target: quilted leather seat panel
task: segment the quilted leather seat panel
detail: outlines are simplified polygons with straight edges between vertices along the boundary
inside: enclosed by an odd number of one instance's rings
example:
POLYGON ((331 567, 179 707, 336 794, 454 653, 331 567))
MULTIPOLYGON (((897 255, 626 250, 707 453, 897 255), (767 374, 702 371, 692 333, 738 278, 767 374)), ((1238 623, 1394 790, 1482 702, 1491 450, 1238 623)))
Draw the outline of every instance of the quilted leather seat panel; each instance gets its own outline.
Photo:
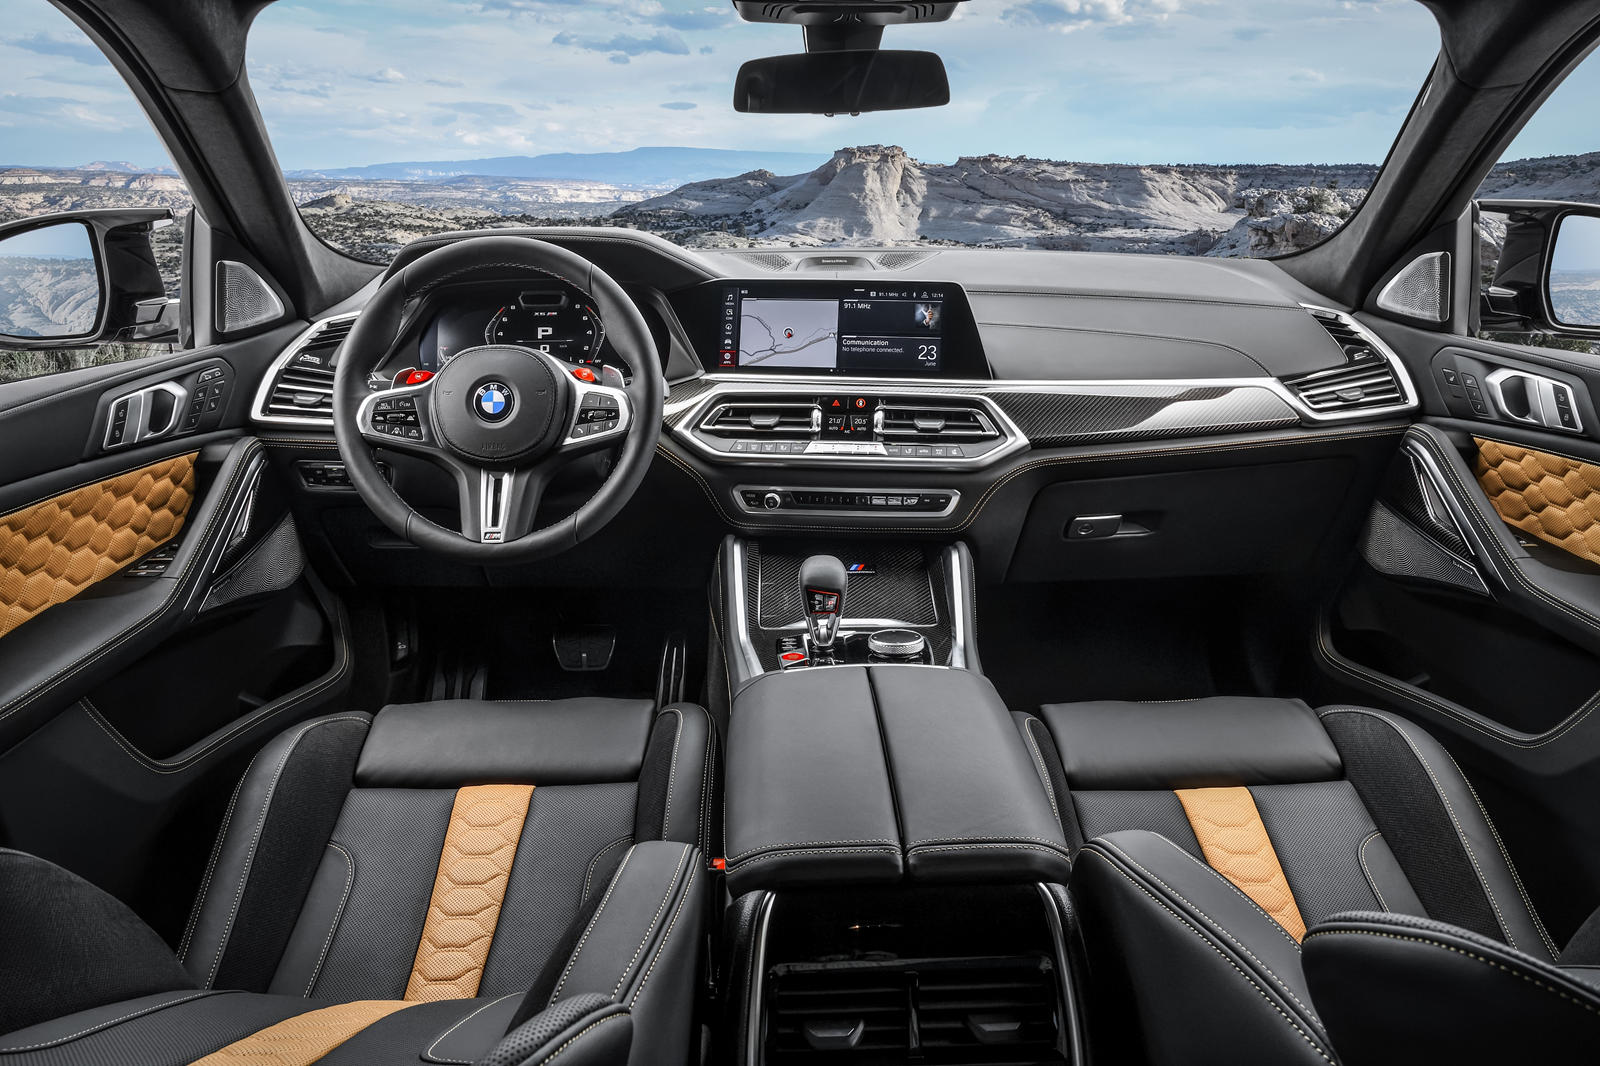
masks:
POLYGON ((1473 472, 1499 516, 1509 525, 1589 561, 1600 564, 1600 466, 1495 441, 1475 438, 1479 450, 1473 472))
POLYGON ((62 603, 175 537, 180 532, 195 496, 195 452, 152 464, 26 507, 0 518, 0 637, 52 606, 62 603))

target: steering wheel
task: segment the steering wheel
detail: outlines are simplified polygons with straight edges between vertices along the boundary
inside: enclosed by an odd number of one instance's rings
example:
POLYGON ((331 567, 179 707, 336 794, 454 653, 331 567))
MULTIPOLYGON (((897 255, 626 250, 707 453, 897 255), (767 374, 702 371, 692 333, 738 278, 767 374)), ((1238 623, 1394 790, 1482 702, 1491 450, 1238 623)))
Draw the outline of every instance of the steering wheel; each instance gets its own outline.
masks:
POLYGON ((660 431, 665 384, 651 334, 636 305, 618 283, 584 257, 549 243, 525 237, 488 236, 465 239, 430 252, 390 276, 357 318, 340 354, 332 388, 335 437, 352 485, 376 516, 398 535, 426 550, 478 564, 525 562, 566 551, 597 532, 633 496, 648 469, 660 431), (512 275, 555 278, 591 295, 613 349, 634 369, 630 383, 609 367, 600 376, 536 349, 490 343, 461 351, 426 383, 373 393, 367 387, 367 374, 389 357, 413 302, 443 285, 512 275), (378 467, 374 446, 421 456, 452 473, 459 489, 460 531, 430 521, 400 498, 378 467), (578 457, 621 445, 615 465, 593 496, 569 516, 539 529, 533 528, 538 505, 552 476, 578 457))

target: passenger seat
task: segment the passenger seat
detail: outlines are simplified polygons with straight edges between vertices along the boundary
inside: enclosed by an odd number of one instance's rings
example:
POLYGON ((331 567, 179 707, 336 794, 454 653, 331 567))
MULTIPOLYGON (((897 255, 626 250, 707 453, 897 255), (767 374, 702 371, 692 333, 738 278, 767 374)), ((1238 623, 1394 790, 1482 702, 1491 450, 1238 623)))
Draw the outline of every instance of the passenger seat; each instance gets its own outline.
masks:
MULTIPOLYGON (((1177 702, 1055 704, 1017 717, 1076 855, 1070 886, 1080 911, 1097 1011, 1089 1022, 1097 1047, 1107 1060, 1161 1063, 1335 1063, 1342 1033, 1363 1029, 1374 1012, 1358 975, 1381 935, 1385 966, 1405 961, 1395 945, 1421 943, 1420 933, 1457 950, 1468 939, 1491 944, 1533 980, 1555 968, 1560 952, 1540 921, 1480 800, 1446 750, 1420 728, 1391 713, 1351 705, 1313 709, 1297 699, 1212 698, 1177 702), (1322 1008, 1340 1024, 1325 1025, 1322 1008)), ((1395 1016, 1411 1015, 1409 1032, 1349 1041, 1359 1048, 1417 1046, 1434 1020, 1395 1004, 1395 1016)), ((1592 1038, 1600 1035, 1600 988, 1568 1019, 1592 1038)), ((1467 980, 1433 995, 1468 1009, 1484 992, 1467 980)), ((1458 1028, 1474 1020, 1449 1010, 1435 1020, 1458 1028)), ((1565 985, 1588 988, 1581 971, 1570 972, 1565 985)), ((1343 1059, 1351 1066, 1390 1059, 1356 1056, 1343 1059)), ((1417 966, 1418 980, 1429 980, 1429 966, 1417 966)))

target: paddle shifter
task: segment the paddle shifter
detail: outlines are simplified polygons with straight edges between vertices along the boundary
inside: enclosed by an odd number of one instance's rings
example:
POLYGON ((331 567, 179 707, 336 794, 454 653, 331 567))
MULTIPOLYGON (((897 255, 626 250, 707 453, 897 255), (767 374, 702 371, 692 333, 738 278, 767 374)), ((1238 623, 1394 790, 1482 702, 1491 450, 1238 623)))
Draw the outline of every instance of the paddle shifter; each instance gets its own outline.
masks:
POLYGON ((806 558, 799 569, 799 583, 813 654, 820 658, 831 658, 831 651, 843 612, 848 577, 845 566, 838 558, 828 555, 814 555, 806 558))

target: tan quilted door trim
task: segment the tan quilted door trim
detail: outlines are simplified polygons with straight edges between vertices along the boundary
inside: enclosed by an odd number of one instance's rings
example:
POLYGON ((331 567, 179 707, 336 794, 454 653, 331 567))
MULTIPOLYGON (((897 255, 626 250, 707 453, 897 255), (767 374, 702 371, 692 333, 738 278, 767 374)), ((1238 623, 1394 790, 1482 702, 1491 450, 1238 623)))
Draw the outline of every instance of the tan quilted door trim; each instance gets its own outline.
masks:
POLYGON ((1305 924, 1249 789, 1242 786, 1175 790, 1184 807, 1207 862, 1278 922, 1298 942, 1307 933, 1305 924))
POLYGON ((495 932, 511 870, 533 791, 532 785, 481 785, 458 789, 443 846, 435 884, 405 998, 411 1002, 476 997, 495 932))
POLYGON ((1474 469, 1478 482, 1501 518, 1513 527, 1589 561, 1600 564, 1600 466, 1495 441, 1475 438, 1478 451, 1474 469))
POLYGON ((310 1011, 287 1019, 224 1047, 195 1062, 192 1066, 310 1066, 363 1030, 392 1013, 415 1005, 404 1001, 358 1001, 310 1011))
POLYGON ((187 454, 91 484, 0 517, 0 637, 54 605, 62 603, 178 535, 194 498, 196 453, 187 454))

